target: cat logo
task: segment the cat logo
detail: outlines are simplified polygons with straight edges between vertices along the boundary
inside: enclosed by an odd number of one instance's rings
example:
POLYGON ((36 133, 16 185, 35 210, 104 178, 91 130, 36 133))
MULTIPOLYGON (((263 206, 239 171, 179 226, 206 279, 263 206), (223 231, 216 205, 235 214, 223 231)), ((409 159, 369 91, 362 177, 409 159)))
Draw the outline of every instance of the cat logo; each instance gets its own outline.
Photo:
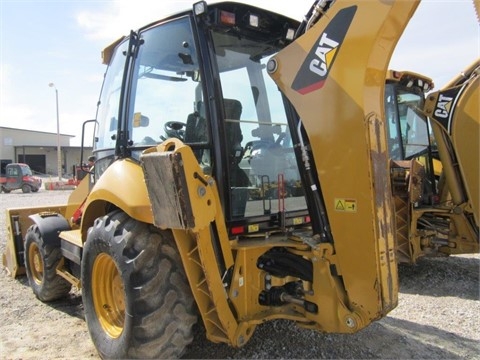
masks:
POLYGON ((439 92, 435 104, 433 112, 431 116, 442 125, 447 132, 451 133, 452 122, 454 114, 455 104, 458 98, 461 94, 465 88, 465 86, 460 87, 456 87, 439 92))
POLYGON ((315 52, 316 58, 311 60, 310 65, 310 70, 320 76, 326 76, 327 72, 329 66, 328 65, 332 63, 335 54, 339 43, 333 40, 334 39, 329 39, 327 33, 323 33, 319 42, 319 46, 315 52))
POLYGON ((326 27, 319 37, 315 47, 311 49, 295 78, 291 88, 303 95, 307 94, 315 90, 322 88, 336 57, 357 9, 356 5, 339 11, 326 27))
POLYGON ((445 94, 440 94, 439 98, 437 102, 436 107, 434 114, 437 117, 446 119, 449 115, 452 104, 453 97, 447 96, 443 95, 445 94))

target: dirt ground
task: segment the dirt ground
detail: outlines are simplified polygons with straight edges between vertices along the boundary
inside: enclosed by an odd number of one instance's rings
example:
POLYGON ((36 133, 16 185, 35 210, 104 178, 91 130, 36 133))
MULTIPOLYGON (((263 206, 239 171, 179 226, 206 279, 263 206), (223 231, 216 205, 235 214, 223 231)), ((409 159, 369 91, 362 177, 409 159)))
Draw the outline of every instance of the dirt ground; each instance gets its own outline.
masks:
MULTIPOLYGON (((274 321, 259 326, 249 343, 240 349, 234 349, 222 344, 213 344, 206 339, 201 326, 196 327, 194 341, 183 358, 248 358, 252 359, 311 358, 354 358, 373 359, 377 358, 414 359, 480 359, 480 323, 479 272, 480 256, 476 255, 454 256, 444 259, 424 259, 414 266, 400 266, 400 285, 399 306, 386 317, 356 334, 350 335, 326 334, 301 329, 286 321, 274 321)), ((80 293, 72 291, 67 298, 46 304, 37 300, 31 290, 25 277, 11 278, 3 268, 0 275, 0 359, 99 359, 91 340, 83 317, 83 309, 80 293)), ((70 191, 41 191, 35 194, 23 194, 19 191, 0 195, 0 252, 4 252, 6 239, 5 208, 29 206, 33 204, 60 204, 66 201, 70 191)))

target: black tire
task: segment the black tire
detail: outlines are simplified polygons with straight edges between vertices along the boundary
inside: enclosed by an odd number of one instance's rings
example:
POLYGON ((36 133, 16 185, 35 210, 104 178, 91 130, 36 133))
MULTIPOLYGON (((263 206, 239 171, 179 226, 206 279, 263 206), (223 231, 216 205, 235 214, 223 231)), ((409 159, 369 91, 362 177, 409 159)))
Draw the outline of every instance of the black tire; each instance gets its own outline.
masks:
POLYGON ((7 193, 7 194, 11 192, 12 191, 4 187, 2 187, 2 191, 5 193, 7 193))
POLYGON ((25 262, 26 272, 31 288, 38 299, 44 302, 52 301, 61 298, 68 294, 72 285, 63 278, 56 274, 56 268, 62 257, 60 248, 50 245, 45 244, 37 225, 32 225, 27 231, 25 239, 25 262))
POLYGON ((25 193, 30 193, 32 189, 31 188, 29 185, 25 184, 23 184, 21 190, 22 188, 22 192, 25 193))
POLYGON ((176 358, 181 356, 187 345, 193 341, 192 327, 197 320, 196 309, 188 282, 171 231, 161 231, 150 225, 136 221, 121 211, 116 211, 95 221, 94 226, 90 228, 84 248, 82 262, 82 294, 86 321, 93 343, 102 358, 176 358))

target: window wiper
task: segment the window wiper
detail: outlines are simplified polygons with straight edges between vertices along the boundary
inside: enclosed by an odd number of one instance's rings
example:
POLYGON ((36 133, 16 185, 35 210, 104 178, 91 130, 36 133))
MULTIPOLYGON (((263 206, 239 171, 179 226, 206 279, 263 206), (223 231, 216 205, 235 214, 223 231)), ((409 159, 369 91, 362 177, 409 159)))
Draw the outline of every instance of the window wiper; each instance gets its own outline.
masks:
POLYGON ((143 73, 141 77, 149 78, 154 79, 164 80, 178 82, 183 82, 188 80, 187 78, 170 76, 158 74, 150 73, 143 73))

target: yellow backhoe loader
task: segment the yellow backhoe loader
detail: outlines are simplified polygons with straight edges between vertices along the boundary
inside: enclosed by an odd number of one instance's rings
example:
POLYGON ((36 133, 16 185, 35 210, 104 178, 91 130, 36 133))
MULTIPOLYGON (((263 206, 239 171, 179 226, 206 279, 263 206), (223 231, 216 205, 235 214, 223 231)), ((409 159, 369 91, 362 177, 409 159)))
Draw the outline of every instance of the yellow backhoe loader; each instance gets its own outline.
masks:
POLYGON ((479 82, 480 60, 476 60, 441 90, 433 93, 428 93, 433 88, 432 80, 421 75, 412 73, 391 71, 387 79, 385 98, 387 133, 391 163, 391 181, 394 198, 396 222, 397 261, 413 263, 421 256, 445 256, 479 251, 478 237, 479 209, 479 176, 480 172, 479 159, 479 82), (425 101, 423 93, 427 93, 425 101))
POLYGON ((81 288, 87 326, 101 358, 172 358, 180 356, 192 340, 192 326, 200 316, 209 340, 237 347, 247 344, 257 325, 269 320, 288 319, 301 327, 325 332, 354 333, 383 317, 398 304, 397 253, 400 247, 406 262, 428 253, 444 254, 478 252, 478 70, 478 65, 440 92, 425 96, 424 77, 406 72, 391 74, 386 70, 395 46, 419 1, 316 0, 302 23, 244 3, 222 2, 208 5, 203 1, 194 4, 192 9, 142 27, 108 46, 102 53, 107 69, 95 121, 95 164, 65 205, 7 210, 9 233, 4 263, 14 277, 26 272, 33 291, 41 301, 51 301, 67 294, 72 285, 81 288), (422 146, 401 137, 408 126, 426 127, 428 115, 435 140, 422 146), (430 176, 434 158, 441 162, 441 176, 430 176), (469 136, 463 145, 456 137, 469 136))

